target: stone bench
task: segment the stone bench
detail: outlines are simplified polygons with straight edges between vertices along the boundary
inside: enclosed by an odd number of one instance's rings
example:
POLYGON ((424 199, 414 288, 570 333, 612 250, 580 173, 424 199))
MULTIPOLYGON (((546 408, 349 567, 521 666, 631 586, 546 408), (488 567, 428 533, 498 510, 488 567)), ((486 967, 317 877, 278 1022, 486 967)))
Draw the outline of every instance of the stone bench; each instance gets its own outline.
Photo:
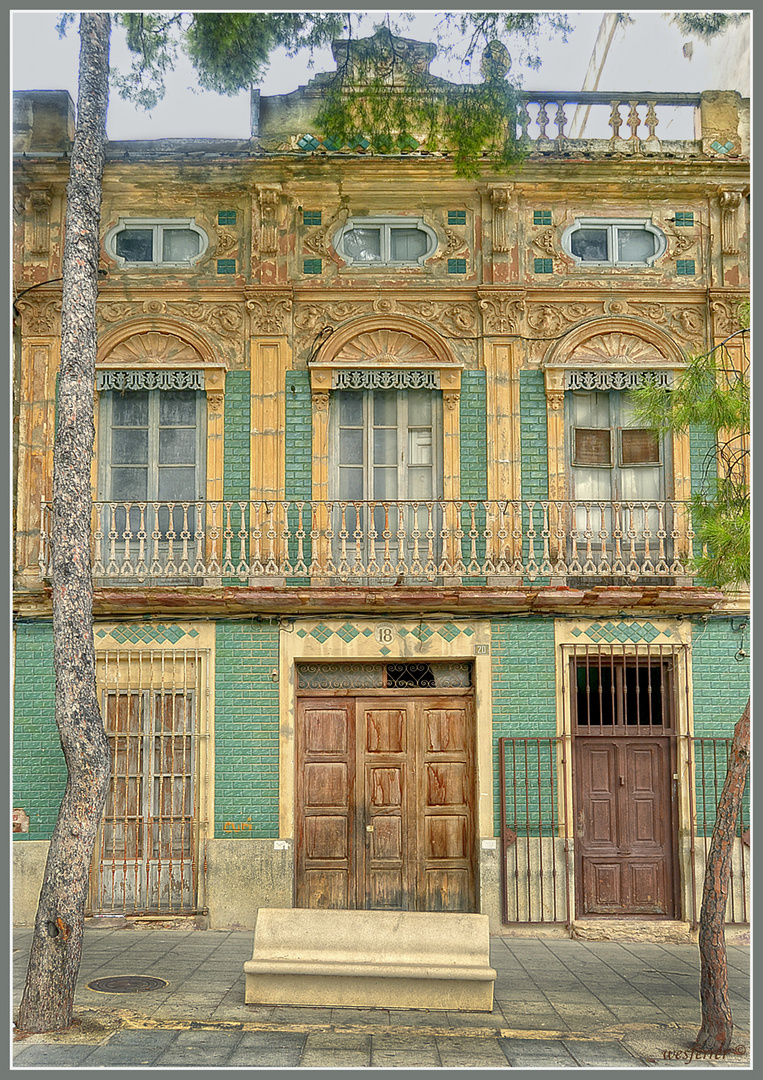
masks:
POLYGON ((246 983, 245 1001, 249 1004, 267 1004, 491 1011, 496 973, 489 965, 488 916, 476 914, 260 908, 256 916, 253 957, 244 964, 246 983))

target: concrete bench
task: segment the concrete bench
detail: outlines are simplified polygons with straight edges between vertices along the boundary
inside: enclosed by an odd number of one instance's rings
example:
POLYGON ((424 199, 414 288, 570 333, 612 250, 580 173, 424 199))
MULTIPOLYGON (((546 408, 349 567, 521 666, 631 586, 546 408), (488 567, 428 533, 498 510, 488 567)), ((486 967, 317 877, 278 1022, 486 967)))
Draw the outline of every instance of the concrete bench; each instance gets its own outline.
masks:
POLYGON ((475 914, 260 908, 256 916, 253 957, 244 964, 246 983, 245 1001, 249 1004, 269 1004, 491 1011, 496 973, 489 965, 488 916, 475 914))

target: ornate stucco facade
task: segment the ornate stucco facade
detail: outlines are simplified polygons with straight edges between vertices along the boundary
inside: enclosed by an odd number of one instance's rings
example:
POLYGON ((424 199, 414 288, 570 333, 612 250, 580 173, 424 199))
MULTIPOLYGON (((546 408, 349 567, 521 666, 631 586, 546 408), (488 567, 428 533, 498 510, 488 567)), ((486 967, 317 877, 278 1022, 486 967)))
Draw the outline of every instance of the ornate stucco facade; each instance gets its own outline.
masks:
MULTIPOLYGON (((628 434, 626 390, 648 376, 669 387, 690 356, 724 342, 732 364, 745 362, 738 313, 749 288, 749 104, 733 92, 672 96, 696 117, 696 139, 659 140, 660 95, 624 94, 608 139, 568 140, 558 110, 581 95, 526 95, 528 158, 511 177, 456 178, 447 154, 327 146, 311 129, 321 78, 285 98, 256 98, 252 139, 109 143, 103 187, 96 451, 93 464, 96 643, 105 717, 115 755, 115 781, 92 874, 92 914, 189 914, 213 927, 251 926, 257 906, 419 907, 487 911, 495 931, 546 923, 562 932, 636 918, 685 929, 694 925, 714 782, 702 755, 720 752, 746 699, 746 595, 725 596, 695 579, 689 501, 704 481, 709 433, 694 428, 657 444, 650 433, 628 434), (606 246, 594 260, 574 237, 581 228, 606 246)), ((17 809, 17 921, 29 921, 63 776, 53 722, 47 543, 58 361, 62 232, 73 108, 65 93, 16 94, 14 230, 16 336, 15 547, 17 809)), ((746 846, 738 840, 730 922, 746 922, 746 846)))

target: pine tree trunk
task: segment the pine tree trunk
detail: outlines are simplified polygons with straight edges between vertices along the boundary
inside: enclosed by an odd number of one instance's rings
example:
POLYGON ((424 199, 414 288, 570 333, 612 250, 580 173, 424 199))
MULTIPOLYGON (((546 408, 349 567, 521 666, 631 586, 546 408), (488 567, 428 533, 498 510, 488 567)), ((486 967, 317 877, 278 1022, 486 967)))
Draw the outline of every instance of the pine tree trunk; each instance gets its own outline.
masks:
POLYGON ((733 1032, 733 1023, 728 997, 728 979, 724 924, 735 831, 749 766, 750 730, 750 699, 734 731, 726 777, 719 801, 706 867, 699 927, 701 1019, 701 1026, 695 1045, 696 1049, 719 1053, 729 1049, 733 1032))
POLYGON ((55 684, 55 717, 68 772, 66 787, 50 845, 37 912, 27 977, 18 1018, 18 1029, 34 1033, 68 1027, 72 1021, 74 993, 81 960, 89 870, 110 774, 110 754, 96 694, 92 612, 93 592, 90 539, 91 505, 91 468, 94 439, 94 401, 100 208, 108 97, 109 13, 90 12, 81 14, 77 126, 71 161, 64 242, 60 364, 53 486, 53 620, 55 684))

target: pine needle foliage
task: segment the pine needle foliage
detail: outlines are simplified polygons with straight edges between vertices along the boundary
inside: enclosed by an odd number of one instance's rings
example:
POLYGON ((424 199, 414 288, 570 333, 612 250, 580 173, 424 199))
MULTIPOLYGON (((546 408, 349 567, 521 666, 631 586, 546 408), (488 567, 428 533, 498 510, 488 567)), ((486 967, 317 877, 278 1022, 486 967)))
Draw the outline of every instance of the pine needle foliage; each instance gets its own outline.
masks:
MULTIPOLYGON (((750 497, 748 475, 750 418, 750 397, 748 345, 749 327, 743 327, 709 352, 693 357, 673 388, 666 390, 652 383, 630 392, 636 411, 636 423, 651 427, 662 433, 686 431, 693 425, 703 425, 714 434, 714 445, 703 464, 703 489, 693 495, 691 506, 694 529, 705 552, 695 560, 693 570, 706 582, 722 588, 742 588, 750 583, 750 497)), ((749 309, 741 311, 742 322, 749 321, 749 309)))
MULTIPOLYGON (((411 43, 395 36, 398 30, 389 13, 370 38, 356 38, 355 31, 363 13, 335 12, 142 12, 114 13, 113 23, 123 29, 132 58, 128 71, 111 70, 111 84, 122 97, 150 112, 165 95, 167 73, 173 71, 178 55, 185 52, 193 64, 199 88, 231 96, 262 81, 276 48, 285 48, 289 56, 336 42, 340 59, 337 71, 316 77, 324 98, 317 120, 317 129, 341 148, 364 138, 375 152, 396 153, 414 149, 448 154, 452 159, 456 175, 473 178, 486 167, 497 172, 513 171, 527 154, 517 135, 518 77, 509 78, 509 68, 539 68, 538 42, 543 35, 565 37, 572 29, 565 15, 549 12, 443 12, 435 32, 438 47, 422 46, 460 66, 464 81, 451 82, 428 74, 428 64, 410 67, 404 55, 411 43), (342 59, 341 41, 348 43, 342 59)), ((63 34, 75 17, 62 15, 58 31, 63 34)))

